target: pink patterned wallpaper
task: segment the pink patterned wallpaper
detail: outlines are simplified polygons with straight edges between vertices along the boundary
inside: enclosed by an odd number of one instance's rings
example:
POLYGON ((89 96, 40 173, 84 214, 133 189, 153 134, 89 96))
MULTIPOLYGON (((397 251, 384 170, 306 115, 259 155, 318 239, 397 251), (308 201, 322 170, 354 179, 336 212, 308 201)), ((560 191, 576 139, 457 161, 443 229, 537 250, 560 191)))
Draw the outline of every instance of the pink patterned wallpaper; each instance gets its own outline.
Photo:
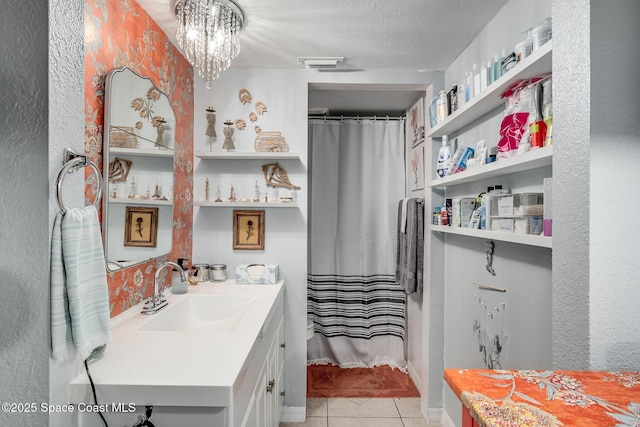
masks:
MULTIPOLYGON (((102 149, 103 133, 104 77, 110 70, 127 66, 140 75, 151 78, 157 87, 168 95, 176 116, 176 137, 174 175, 173 236, 172 251, 168 257, 162 257, 108 274, 111 317, 116 316, 152 294, 156 267, 165 261, 170 260, 175 262, 178 257, 191 258, 192 248, 193 136, 193 69, 158 26, 134 0, 85 0, 85 152, 99 167, 103 168, 102 149)), ((92 202, 96 191, 96 182, 87 167, 85 197, 92 202)), ((170 281, 167 268, 163 272, 170 281)))

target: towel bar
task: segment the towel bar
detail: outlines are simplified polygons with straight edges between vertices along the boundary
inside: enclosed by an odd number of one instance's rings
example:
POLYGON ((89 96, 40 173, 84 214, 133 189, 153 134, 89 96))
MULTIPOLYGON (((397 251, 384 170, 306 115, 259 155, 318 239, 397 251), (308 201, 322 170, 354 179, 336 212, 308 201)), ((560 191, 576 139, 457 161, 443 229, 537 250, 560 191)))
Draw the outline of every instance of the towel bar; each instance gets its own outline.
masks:
POLYGON ((88 160, 87 156, 75 153, 72 149, 66 148, 64 151, 64 163, 58 175, 56 185, 58 206, 63 214, 66 210, 62 197, 62 184, 66 174, 76 172, 81 167, 88 167, 92 168, 98 183, 98 188, 93 205, 98 208, 102 195, 103 181, 101 175, 101 173, 96 164, 88 160))

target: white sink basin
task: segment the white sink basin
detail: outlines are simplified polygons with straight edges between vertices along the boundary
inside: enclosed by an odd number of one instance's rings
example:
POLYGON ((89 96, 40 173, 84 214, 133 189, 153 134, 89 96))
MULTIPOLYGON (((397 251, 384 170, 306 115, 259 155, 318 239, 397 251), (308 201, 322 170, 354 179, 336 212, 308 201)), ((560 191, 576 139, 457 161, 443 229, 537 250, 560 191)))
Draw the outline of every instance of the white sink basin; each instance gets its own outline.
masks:
POLYGON ((232 331, 239 323, 240 318, 245 314, 247 310, 258 297, 253 296, 237 295, 188 295, 181 300, 170 304, 156 314, 148 315, 152 318, 138 329, 149 331, 198 331, 215 332, 232 331))

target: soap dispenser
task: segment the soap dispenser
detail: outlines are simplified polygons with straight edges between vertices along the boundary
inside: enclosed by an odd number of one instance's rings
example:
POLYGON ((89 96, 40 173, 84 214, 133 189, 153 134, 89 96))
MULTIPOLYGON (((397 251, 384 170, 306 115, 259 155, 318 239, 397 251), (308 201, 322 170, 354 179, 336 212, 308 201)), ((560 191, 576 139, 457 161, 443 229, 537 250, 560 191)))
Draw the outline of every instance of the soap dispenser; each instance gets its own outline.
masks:
MULTIPOLYGON (((173 269, 172 274, 172 279, 171 294, 182 294, 187 293, 188 289, 188 281, 182 281, 180 272, 176 269, 173 269)), ((177 263, 182 269, 186 271, 184 265, 186 259, 182 258, 178 258, 177 263)))

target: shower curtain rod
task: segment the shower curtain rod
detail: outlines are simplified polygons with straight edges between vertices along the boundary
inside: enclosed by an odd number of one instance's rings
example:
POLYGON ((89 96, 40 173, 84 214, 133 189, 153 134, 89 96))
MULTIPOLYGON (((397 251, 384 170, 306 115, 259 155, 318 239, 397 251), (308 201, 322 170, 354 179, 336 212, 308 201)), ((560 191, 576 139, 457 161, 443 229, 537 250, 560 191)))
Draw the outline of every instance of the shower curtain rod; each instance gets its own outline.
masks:
POLYGON ((321 116, 308 116, 308 119, 329 120, 372 120, 399 121, 405 120, 405 116, 390 117, 390 116, 356 116, 330 116, 325 115, 321 116))

